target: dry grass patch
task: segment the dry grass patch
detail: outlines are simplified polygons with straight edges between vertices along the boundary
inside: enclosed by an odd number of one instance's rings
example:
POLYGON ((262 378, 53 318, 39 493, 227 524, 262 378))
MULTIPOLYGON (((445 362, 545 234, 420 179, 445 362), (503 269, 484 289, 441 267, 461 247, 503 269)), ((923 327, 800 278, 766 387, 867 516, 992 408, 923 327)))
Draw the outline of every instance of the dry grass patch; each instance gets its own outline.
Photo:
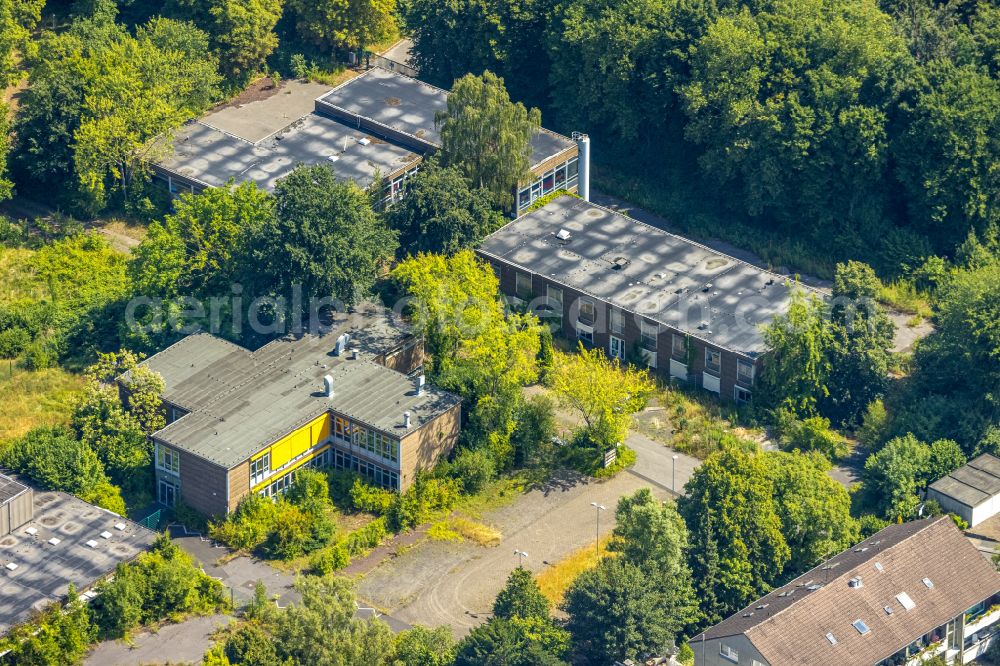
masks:
POLYGON ((0 404, 4 405, 0 419, 0 444, 23 435, 33 427, 68 423, 75 400, 83 391, 85 382, 82 377, 57 368, 52 368, 36 371, 25 371, 14 368, 12 378, 7 367, 0 367, 0 404))
MULTIPOLYGON (((578 576, 585 571, 594 568, 599 560, 596 547, 591 544, 572 553, 563 559, 536 575, 536 580, 543 595, 555 606, 559 605, 569 587, 578 576)), ((600 550, 601 556, 614 555, 607 551, 607 546, 612 536, 608 535, 600 540, 600 550)))
POLYGON ((455 516, 431 527, 432 531, 437 527, 437 537, 433 533, 431 538, 445 538, 456 541, 467 540, 484 547, 493 547, 500 543, 502 536, 501 532, 494 527, 473 520, 462 516, 455 516))

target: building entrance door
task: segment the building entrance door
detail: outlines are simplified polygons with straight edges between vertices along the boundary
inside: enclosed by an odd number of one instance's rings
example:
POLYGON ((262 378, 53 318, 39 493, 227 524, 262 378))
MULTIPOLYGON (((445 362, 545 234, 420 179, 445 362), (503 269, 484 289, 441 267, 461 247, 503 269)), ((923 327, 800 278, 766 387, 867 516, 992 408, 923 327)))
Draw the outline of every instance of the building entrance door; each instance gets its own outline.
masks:
POLYGON ((609 341, 609 358, 617 358, 623 361, 624 355, 624 341, 620 338, 614 336, 610 336, 609 341))

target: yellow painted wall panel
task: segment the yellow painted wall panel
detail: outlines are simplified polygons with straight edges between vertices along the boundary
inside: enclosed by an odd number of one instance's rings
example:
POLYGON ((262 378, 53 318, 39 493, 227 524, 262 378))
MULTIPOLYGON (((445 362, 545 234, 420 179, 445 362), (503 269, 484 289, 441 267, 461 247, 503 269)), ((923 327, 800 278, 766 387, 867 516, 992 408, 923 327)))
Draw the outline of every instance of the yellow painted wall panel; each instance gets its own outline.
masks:
POLYGON ((288 462, 293 456, 290 438, 286 437, 271 446, 271 470, 276 469, 288 462))

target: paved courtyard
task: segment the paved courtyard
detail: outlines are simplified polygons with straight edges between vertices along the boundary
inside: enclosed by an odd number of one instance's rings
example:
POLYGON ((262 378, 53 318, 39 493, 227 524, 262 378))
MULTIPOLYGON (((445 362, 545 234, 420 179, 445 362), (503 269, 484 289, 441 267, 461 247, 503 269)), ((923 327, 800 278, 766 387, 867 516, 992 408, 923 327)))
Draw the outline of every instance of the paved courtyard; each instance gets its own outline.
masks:
MULTIPOLYGON (((595 541, 597 511, 591 501, 607 507, 601 514, 601 533, 606 534, 614 525, 614 509, 619 498, 642 487, 650 487, 657 497, 668 498, 672 471, 672 451, 660 443, 640 435, 632 435, 627 442, 637 451, 638 462, 633 470, 622 472, 612 479, 597 481, 569 473, 527 493, 510 504, 483 517, 483 521, 499 529, 503 538, 497 547, 485 548, 469 542, 458 543, 427 540, 382 565, 360 580, 357 589, 359 598, 404 622, 428 626, 449 625, 459 637, 487 619, 495 596, 518 563, 514 549, 529 553, 523 565, 536 573, 595 541)), ((677 463, 676 483, 680 488, 698 463, 695 459, 680 454, 677 463)))
POLYGON ((98 644, 84 660, 85 666, 138 666, 142 664, 155 664, 168 662, 172 664, 200 664, 203 656, 213 642, 212 635, 217 629, 233 621, 231 617, 220 615, 197 617, 178 624, 162 626, 157 632, 144 631, 134 636, 131 645, 121 641, 108 641, 98 644))

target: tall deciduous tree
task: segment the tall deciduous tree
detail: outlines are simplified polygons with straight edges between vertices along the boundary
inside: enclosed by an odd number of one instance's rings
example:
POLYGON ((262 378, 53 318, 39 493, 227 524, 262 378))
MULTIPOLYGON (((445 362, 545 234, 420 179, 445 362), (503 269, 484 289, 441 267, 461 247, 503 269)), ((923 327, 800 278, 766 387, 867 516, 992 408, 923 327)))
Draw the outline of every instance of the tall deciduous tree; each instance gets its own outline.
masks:
POLYGON ((388 212, 388 219, 391 226, 400 233, 400 248, 411 254, 422 252, 435 252, 449 254, 474 246, 485 236, 504 224, 503 214, 493 208, 490 194, 479 188, 471 188, 458 167, 441 167, 431 159, 407 183, 406 196, 388 212))
POLYGON ((369 292, 380 272, 388 267, 396 247, 396 236, 372 210, 364 192, 354 184, 339 182, 332 170, 324 165, 299 167, 279 182, 275 190, 276 204, 275 214, 263 223, 253 239, 253 254, 259 273, 258 292, 290 296, 293 285, 301 285, 305 298, 333 297, 352 305, 369 292))
POLYGON ((209 11, 212 21, 210 32, 212 46, 218 54, 221 72, 229 79, 237 83, 245 82, 250 77, 264 70, 267 58, 279 44, 274 29, 282 14, 284 0, 213 0, 209 11))
POLYGON ((550 604, 542 594, 532 574, 526 568, 518 567, 510 575, 505 586, 498 594, 495 600, 493 610, 494 617, 509 619, 516 617, 549 619, 550 604))
POLYGON ((5 88, 19 81, 23 74, 19 61, 26 56, 31 56, 35 46, 29 38, 31 31, 38 25, 45 0, 0 0, 0 86, 5 88))
POLYGON ((777 581, 792 554, 782 532, 782 522, 773 496, 766 459, 760 453, 750 453, 729 447, 708 457, 685 486, 686 494, 678 500, 678 508, 687 525, 690 539, 689 564, 698 588, 700 599, 712 600, 712 607, 701 606, 708 622, 715 622, 764 593, 777 581))
POLYGON ((473 185, 489 191, 499 206, 509 206, 513 201, 514 187, 529 174, 532 153, 531 140, 541 123, 541 113, 536 109, 526 109, 523 104, 511 102, 503 80, 487 70, 481 76, 467 75, 456 81, 448 98, 446 111, 439 112, 436 122, 440 126, 441 144, 440 158, 444 166, 456 165, 473 185))
POLYGON ((579 413, 584 421, 583 435, 597 447, 606 450, 624 441, 634 414, 642 410, 655 387, 650 378, 647 370, 621 366, 618 358, 608 359, 601 348, 587 349, 581 345, 578 353, 557 355, 554 367, 548 376, 551 387, 563 405, 579 413))
POLYGON ((866 504, 889 520, 914 518, 920 500, 918 495, 927 485, 964 464, 967 460, 955 442, 948 440, 938 440, 929 445, 919 440, 911 433, 889 441, 882 449, 871 455, 865 463, 863 477, 864 481, 863 490, 866 504))
POLYGON ((296 29, 301 39, 327 52, 340 48, 352 50, 361 50, 392 35, 397 28, 395 16, 396 0, 288 0, 288 8, 294 13, 296 29))

